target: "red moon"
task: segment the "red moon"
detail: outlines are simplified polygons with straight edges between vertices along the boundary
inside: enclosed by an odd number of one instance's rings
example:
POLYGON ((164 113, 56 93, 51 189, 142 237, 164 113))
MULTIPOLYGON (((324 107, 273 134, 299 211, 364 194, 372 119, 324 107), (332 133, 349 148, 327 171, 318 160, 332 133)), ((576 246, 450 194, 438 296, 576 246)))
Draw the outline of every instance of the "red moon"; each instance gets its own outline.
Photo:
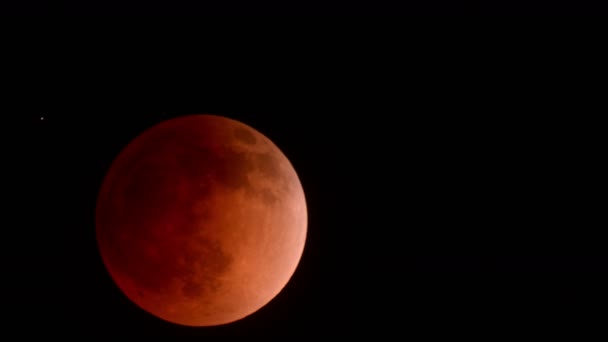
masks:
POLYGON ((262 308, 282 290, 294 273, 303 253, 307 229, 307 209, 302 185, 291 163, 273 142, 256 130, 238 121, 215 115, 187 115, 162 122, 145 131, 126 146, 112 163, 101 185, 96 208, 96 236, 102 260, 115 283, 130 300, 147 312, 166 321, 188 326, 211 326, 229 323, 243 318, 262 308))

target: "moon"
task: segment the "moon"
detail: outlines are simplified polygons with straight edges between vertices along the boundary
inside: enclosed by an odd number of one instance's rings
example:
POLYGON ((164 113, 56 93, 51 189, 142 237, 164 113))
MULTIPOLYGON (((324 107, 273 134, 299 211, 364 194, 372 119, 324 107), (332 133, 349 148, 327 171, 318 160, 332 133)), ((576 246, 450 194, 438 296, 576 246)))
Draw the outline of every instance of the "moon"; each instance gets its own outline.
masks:
POLYGON ((303 189, 294 167, 278 147, 264 135, 244 123, 217 115, 198 114, 178 117, 160 123, 146 130, 129 143, 113 161, 101 184, 96 207, 96 236, 101 258, 110 276, 123 293, 140 308, 163 320, 186 326, 211 326, 231 323, 254 313, 271 301, 287 285, 302 257, 307 231, 307 210, 303 189))

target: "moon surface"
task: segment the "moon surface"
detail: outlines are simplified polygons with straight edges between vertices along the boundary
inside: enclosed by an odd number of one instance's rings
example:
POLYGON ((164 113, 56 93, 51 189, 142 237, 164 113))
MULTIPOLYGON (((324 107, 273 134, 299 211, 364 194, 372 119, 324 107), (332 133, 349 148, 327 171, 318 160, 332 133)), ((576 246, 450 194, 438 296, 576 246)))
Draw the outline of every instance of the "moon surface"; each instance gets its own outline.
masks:
POLYGON ((124 148, 112 163, 101 185, 96 208, 96 235, 101 257, 112 279, 129 299, 148 313, 167 321, 186 326, 209 326, 225 324, 244 318, 262 308, 283 289, 295 271, 303 253, 307 228, 307 209, 302 185, 291 163, 273 142, 256 130, 238 121, 215 115, 187 115, 161 122, 140 134, 124 148))

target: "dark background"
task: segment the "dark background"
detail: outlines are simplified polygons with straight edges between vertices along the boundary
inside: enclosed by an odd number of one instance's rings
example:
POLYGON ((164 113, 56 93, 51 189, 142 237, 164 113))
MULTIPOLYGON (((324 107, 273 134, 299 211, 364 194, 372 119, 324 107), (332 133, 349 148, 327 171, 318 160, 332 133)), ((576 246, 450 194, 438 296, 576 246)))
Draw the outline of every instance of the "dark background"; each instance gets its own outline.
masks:
POLYGON ((127 66, 99 65, 11 84, 11 91, 5 94, 8 121, 1 127, 6 141, 3 162, 7 206, 3 243, 5 302, 10 319, 5 325, 21 334, 87 338, 158 337, 173 341, 247 337, 272 339, 289 338, 357 337, 364 334, 394 336, 475 334, 489 328, 499 335, 531 328, 540 331, 602 321, 596 310, 606 308, 607 263, 604 207, 605 187, 605 135, 600 113, 606 113, 601 90, 579 75, 590 75, 583 70, 556 73, 545 61, 522 72, 521 66, 503 65, 476 70, 437 59, 422 58, 402 64, 399 59, 350 64, 346 58, 317 57, 318 61, 273 68, 234 64, 202 70, 180 69, 178 63, 166 74, 137 60, 127 66), (290 283, 273 301, 253 315, 229 325, 207 328, 186 328, 163 322, 137 308, 114 286, 99 257, 95 239, 94 212, 97 191, 112 160, 129 141, 148 127, 171 117, 200 113, 218 114, 239 120, 264 133, 282 149, 299 173, 309 208, 309 232, 302 260, 290 283))
POLYGON ((486 1, 481 0, 465 1, 431 0, 382 0, 372 1, 356 0, 350 1, 338 0, 280 1, 264 0, 260 1, 230 0, 221 1, 213 0, 182 0, 166 1, 158 0, 144 1, 138 0, 118 1, 114 0, 100 1, 90 1, 60 0, 56 1, 40 0, 28 0, 26 1, 8 1, 0 9, 0 14, 35 15, 136 16, 251 16, 285 15, 290 16, 306 15, 355 16, 368 15, 397 16, 441 16, 482 15, 499 16, 503 15, 530 16, 595 16, 608 14, 606 5, 602 1, 585 0, 581 1, 567 0, 554 0, 508 1, 504 0, 486 1))

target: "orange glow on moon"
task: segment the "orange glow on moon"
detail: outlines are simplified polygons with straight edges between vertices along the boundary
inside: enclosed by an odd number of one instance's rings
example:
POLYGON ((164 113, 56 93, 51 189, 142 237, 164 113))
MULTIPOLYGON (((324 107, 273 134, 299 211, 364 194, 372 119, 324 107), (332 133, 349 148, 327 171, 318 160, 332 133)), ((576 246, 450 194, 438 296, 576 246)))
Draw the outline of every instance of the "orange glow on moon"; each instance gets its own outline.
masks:
POLYGON ((101 185, 96 207, 96 235, 101 257, 112 279, 127 297, 147 312, 167 321, 188 326, 211 326, 229 323, 243 318, 255 312, 272 300, 285 286, 295 271, 304 250, 307 227, 307 211, 303 189, 294 168, 278 147, 258 131, 238 121, 214 115, 190 115, 164 121, 140 134, 114 160, 101 185))

